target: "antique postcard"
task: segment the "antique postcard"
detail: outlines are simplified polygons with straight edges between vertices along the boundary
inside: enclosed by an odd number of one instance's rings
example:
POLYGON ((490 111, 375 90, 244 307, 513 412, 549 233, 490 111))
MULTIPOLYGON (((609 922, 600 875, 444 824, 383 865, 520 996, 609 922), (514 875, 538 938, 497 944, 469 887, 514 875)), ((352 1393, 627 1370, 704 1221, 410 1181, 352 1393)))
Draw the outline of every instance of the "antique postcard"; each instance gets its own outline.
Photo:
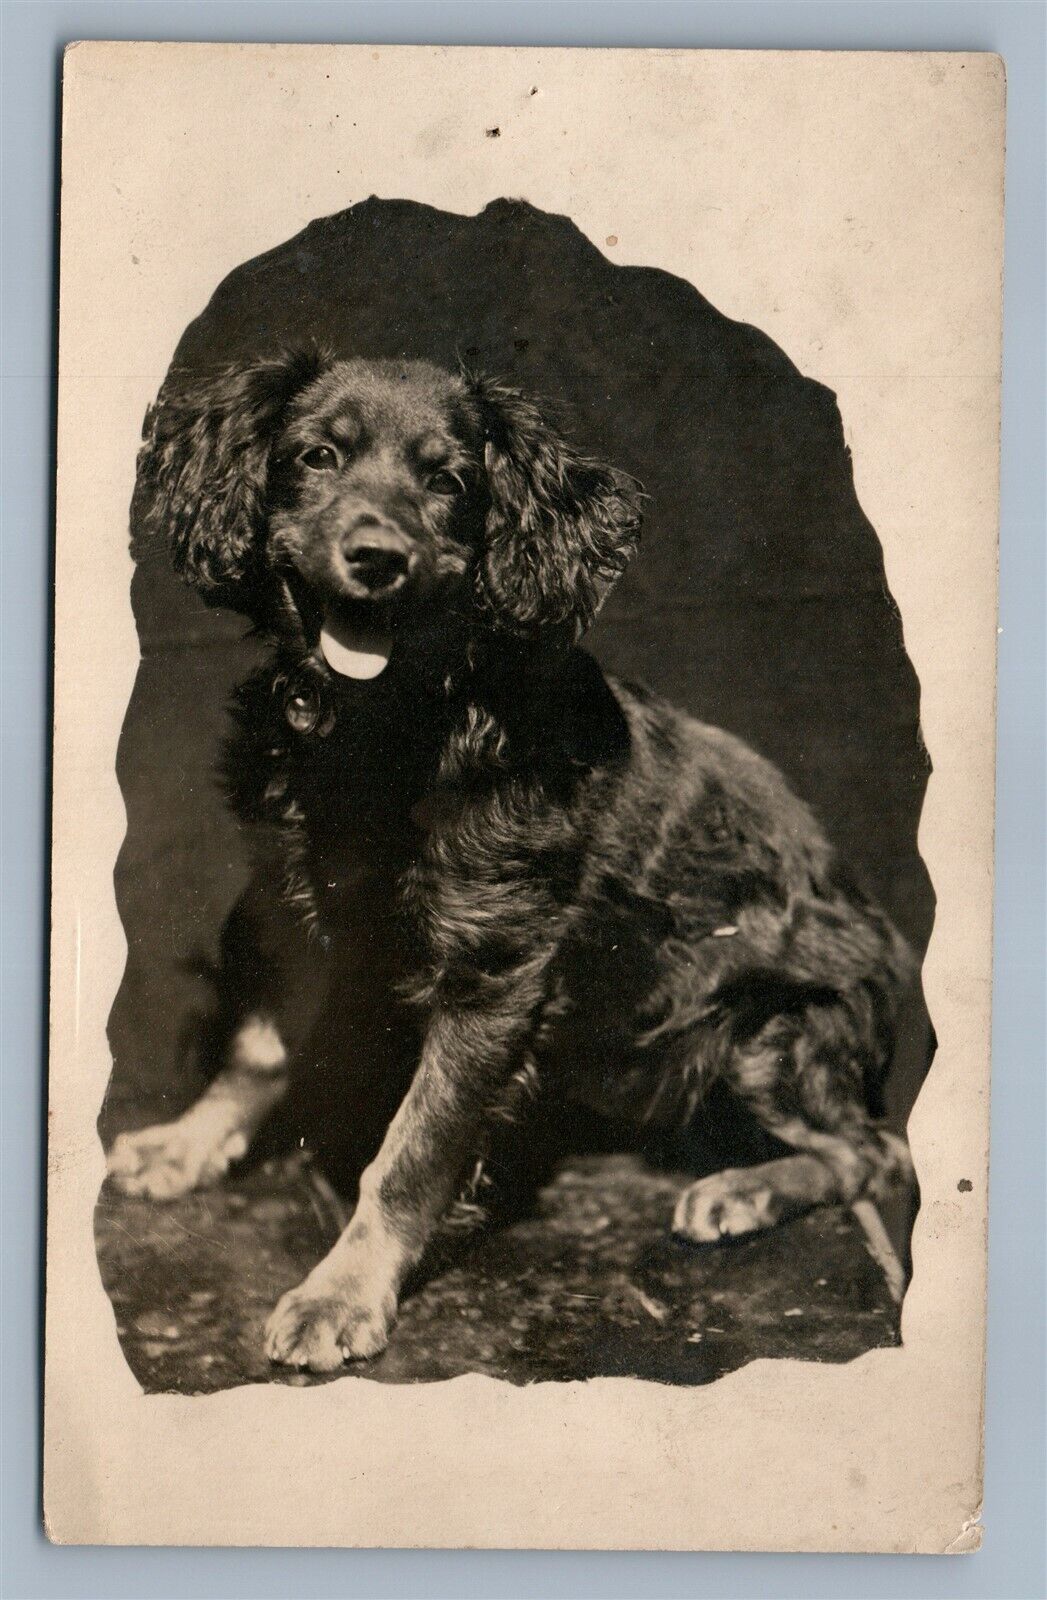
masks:
POLYGON ((57 1542, 963 1552, 980 1544, 990 1006, 1004 71, 994 55, 401 48, 85 43, 68 48, 63 88, 44 1504, 57 1542))

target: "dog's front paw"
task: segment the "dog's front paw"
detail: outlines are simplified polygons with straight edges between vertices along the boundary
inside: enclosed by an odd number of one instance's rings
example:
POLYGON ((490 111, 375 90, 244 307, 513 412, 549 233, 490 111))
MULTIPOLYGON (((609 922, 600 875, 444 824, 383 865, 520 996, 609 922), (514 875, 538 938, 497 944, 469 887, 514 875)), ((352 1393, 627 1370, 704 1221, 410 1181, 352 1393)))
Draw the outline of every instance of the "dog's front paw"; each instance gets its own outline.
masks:
POLYGON ((191 1113, 178 1121, 118 1135, 107 1157, 108 1174, 114 1185, 125 1194, 159 1200, 173 1200, 195 1189, 216 1183, 225 1173, 231 1163, 246 1154, 247 1138, 241 1131, 215 1130, 195 1121, 191 1113))
POLYGON ((350 1360, 371 1358, 385 1348, 396 1313, 396 1300, 392 1294, 366 1295, 355 1282, 310 1285, 309 1279, 283 1296, 266 1323, 265 1350, 270 1361, 318 1372, 332 1372, 350 1360))

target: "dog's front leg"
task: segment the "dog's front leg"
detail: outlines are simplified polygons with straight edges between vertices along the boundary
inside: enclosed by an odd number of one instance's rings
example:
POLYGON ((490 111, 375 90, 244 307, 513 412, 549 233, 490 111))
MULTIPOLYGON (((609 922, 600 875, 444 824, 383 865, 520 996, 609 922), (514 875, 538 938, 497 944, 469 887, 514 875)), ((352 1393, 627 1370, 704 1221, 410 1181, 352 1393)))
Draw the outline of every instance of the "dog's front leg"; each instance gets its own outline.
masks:
POLYGON ((332 1371, 347 1360, 372 1356, 384 1348, 396 1313, 400 1289, 408 1272, 418 1262, 434 1230, 455 1195, 461 1175, 476 1158, 487 1113, 500 1101, 517 1061, 529 1009, 516 990, 502 1007, 454 1014, 438 1011, 428 1027, 417 1072, 373 1163, 363 1172, 355 1216, 329 1253, 300 1285, 283 1296, 266 1325, 266 1350, 271 1360, 319 1371, 332 1371))
POLYGON ((258 873, 231 912, 222 931, 219 988, 235 1021, 230 1027, 222 1069, 199 1099, 174 1120, 118 1134, 106 1160, 112 1184, 127 1194, 157 1200, 174 1200, 191 1191, 218 1182, 232 1163, 244 1157, 257 1131, 286 1092, 292 1063, 307 1038, 326 987, 324 946, 310 940, 304 922, 272 887, 271 874, 258 873))
POLYGON ((107 1156, 107 1170, 112 1184, 127 1195, 166 1201, 175 1200, 193 1190, 217 1183, 233 1163, 245 1157, 255 1133, 285 1094, 288 1080, 288 1056, 283 1034, 274 1020, 261 1013, 247 1016, 236 1029, 230 1042, 228 1062, 200 1097, 176 1120, 118 1134, 107 1156))

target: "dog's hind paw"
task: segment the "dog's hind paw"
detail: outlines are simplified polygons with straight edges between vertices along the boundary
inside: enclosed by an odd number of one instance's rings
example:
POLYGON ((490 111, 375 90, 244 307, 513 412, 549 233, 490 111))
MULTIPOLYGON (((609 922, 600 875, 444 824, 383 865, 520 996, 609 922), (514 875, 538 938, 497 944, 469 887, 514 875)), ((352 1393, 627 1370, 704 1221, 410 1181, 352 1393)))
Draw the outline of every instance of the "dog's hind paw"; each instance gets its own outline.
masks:
POLYGON ((745 1169, 735 1169, 717 1173, 692 1184, 680 1194, 674 1212, 672 1232, 696 1243, 714 1243, 726 1238, 740 1237, 772 1226, 781 1218, 775 1191, 768 1182, 752 1178, 745 1169))
POLYGON ((270 1361, 316 1372, 333 1372, 348 1361, 371 1358, 385 1348, 397 1306, 391 1296, 382 1304, 371 1304, 351 1288, 308 1288, 308 1280, 282 1297, 265 1326, 265 1350, 270 1361))
POLYGON ((120 1134, 112 1145, 107 1158, 108 1175, 114 1186, 126 1194, 160 1201, 173 1200, 195 1189, 217 1183, 232 1163, 246 1154, 247 1140, 242 1131, 210 1128, 190 1113, 178 1121, 120 1134))

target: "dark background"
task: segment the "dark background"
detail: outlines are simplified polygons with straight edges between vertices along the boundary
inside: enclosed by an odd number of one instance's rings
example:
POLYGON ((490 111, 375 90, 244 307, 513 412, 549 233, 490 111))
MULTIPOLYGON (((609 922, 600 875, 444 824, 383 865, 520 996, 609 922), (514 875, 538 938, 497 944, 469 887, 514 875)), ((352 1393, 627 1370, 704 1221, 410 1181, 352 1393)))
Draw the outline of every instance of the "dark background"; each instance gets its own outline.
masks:
MULTIPOLYGON (((858 504, 834 395, 802 375, 763 333, 723 317, 686 282, 651 269, 609 263, 569 222, 516 201, 498 200, 477 217, 461 217, 406 202, 371 200, 309 226, 300 236, 229 275, 177 347, 176 362, 192 365, 257 354, 312 336, 343 355, 467 362, 554 402, 581 445, 638 475, 650 495, 641 552, 607 604, 588 642, 602 663, 743 736, 778 765, 820 815, 839 851, 923 953, 933 920, 933 895, 915 843, 929 767, 918 726, 918 683, 904 650, 901 621, 886 586, 879 540, 858 504)), ((100 1125, 106 1139, 120 1127, 175 1115, 201 1087, 189 1026, 208 993, 193 965, 214 955, 217 932, 245 877, 244 851, 211 777, 228 693, 258 655, 242 617, 206 605, 175 578, 159 549, 137 567, 132 594, 143 654, 117 757, 129 826, 115 876, 129 962, 109 1021, 114 1070, 100 1125)), ((932 1034, 918 997, 905 1017, 888 1101, 893 1121, 903 1126, 929 1063, 932 1034)))

